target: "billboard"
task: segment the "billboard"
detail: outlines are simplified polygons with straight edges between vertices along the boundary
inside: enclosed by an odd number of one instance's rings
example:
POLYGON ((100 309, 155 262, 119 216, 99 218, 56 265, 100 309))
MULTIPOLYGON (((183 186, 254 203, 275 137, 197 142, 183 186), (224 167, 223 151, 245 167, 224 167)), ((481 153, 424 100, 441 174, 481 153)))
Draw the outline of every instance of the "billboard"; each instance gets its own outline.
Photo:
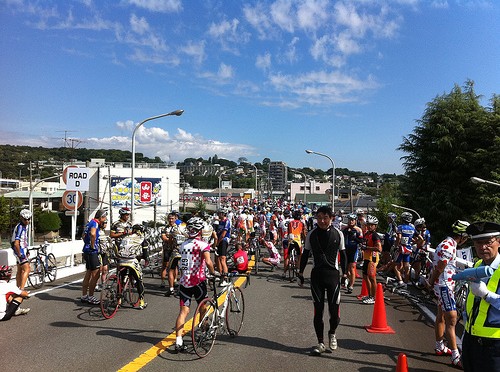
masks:
MULTIPOLYGON (((144 206, 155 205, 161 205, 161 178, 135 178, 134 184, 135 188, 134 195, 135 205, 144 206)), ((111 204, 115 207, 130 206, 131 178, 117 177, 111 177, 111 204)))

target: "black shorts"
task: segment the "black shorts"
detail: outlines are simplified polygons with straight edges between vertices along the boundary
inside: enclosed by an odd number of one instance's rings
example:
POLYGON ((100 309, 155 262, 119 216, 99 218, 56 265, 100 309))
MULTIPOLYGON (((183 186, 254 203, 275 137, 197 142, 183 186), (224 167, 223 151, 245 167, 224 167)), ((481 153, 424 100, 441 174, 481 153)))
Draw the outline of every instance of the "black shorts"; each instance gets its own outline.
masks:
POLYGON ((358 248, 356 247, 346 247, 346 250, 345 250, 348 264, 355 263, 357 262, 358 254, 358 248))
POLYGON ((228 245, 228 241, 225 239, 223 239, 219 244, 217 248, 217 253, 219 257, 222 256, 227 256, 228 245))
POLYGON ((102 254, 100 254, 101 258, 101 265, 104 266, 108 266, 109 264, 109 258, 107 254, 100 253, 102 254))
POLYGON ((88 253, 90 252, 84 252, 83 254, 83 258, 85 261, 87 270, 95 270, 100 268, 101 264, 100 259, 100 255, 96 252, 88 253))
POLYGON ((208 297, 206 296, 208 295, 206 282, 203 282, 193 287, 185 287, 181 285, 179 288, 180 306, 185 306, 190 307, 191 303, 192 297, 194 297, 198 304, 204 299, 208 297))

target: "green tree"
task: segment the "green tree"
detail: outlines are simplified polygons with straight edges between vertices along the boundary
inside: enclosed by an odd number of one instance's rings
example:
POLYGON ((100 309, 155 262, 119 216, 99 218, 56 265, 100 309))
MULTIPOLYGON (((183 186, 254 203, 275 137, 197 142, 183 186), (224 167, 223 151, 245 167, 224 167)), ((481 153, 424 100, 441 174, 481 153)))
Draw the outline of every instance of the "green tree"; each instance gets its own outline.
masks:
POLYGON ((500 121, 498 96, 492 98, 492 108, 486 108, 480 105, 480 97, 475 94, 472 81, 467 81, 463 89, 456 85, 450 93, 439 96, 427 104, 427 108, 411 134, 405 137, 399 149, 408 154, 402 157, 406 177, 402 183, 404 205, 416 210, 427 220, 434 237, 441 239, 449 230, 449 226, 457 219, 473 220, 481 216, 498 220, 500 216, 498 209, 500 198, 500 188, 486 190, 484 186, 478 187, 470 182, 470 177, 475 176, 491 180, 499 180, 498 166, 500 162, 500 121))
POLYGON ((50 211, 44 211, 39 213, 35 216, 36 218, 36 230, 43 233, 51 231, 55 231, 59 230, 62 225, 61 219, 57 213, 50 211))

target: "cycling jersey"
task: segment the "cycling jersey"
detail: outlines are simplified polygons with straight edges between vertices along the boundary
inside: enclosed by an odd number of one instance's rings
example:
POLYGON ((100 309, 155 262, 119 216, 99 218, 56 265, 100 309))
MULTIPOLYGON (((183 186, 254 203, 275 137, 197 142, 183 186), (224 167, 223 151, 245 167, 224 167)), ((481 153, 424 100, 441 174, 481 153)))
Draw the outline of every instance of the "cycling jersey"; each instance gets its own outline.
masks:
POLYGON ((248 255, 246 251, 242 250, 238 250, 233 256, 234 263, 236 264, 236 270, 241 273, 247 271, 248 269, 248 255))
POLYGON ((219 221, 218 229, 217 233, 219 241, 224 240, 229 241, 231 236, 231 224, 230 219, 226 218, 224 219, 219 221), (225 233, 222 232, 225 230, 225 233))
MULTIPOLYGON (((15 227, 12 235, 11 242, 11 246, 13 250, 14 248, 14 243, 17 239, 19 241, 19 245, 20 251, 21 256, 26 256, 29 245, 28 240, 27 225, 25 225, 21 222, 19 222, 15 227)), ((17 257, 17 254, 14 249, 14 253, 17 257)))
MULTIPOLYGON (((293 235, 293 241, 294 241, 300 246, 298 247, 302 247, 302 236, 303 236, 305 232, 305 228, 303 222, 295 219, 290 221, 288 227, 288 231, 289 235, 293 235)), ((288 237, 291 238, 291 236, 288 237)))
POLYGON ((214 230, 212 226, 208 223, 204 222, 204 226, 202 230, 202 234, 201 239, 205 242, 211 245, 213 242, 213 234, 214 230))
POLYGON ((92 220, 88 222, 85 228, 83 238, 84 245, 83 250, 84 253, 97 253, 99 250, 99 235, 100 231, 99 222, 97 219, 92 219, 92 220), (92 228, 96 228, 96 234, 95 243, 93 247, 90 246, 91 242, 90 232, 92 228))
POLYGON ((281 239, 283 239, 287 240, 288 230, 288 228, 290 221, 294 220, 290 218, 286 218, 282 220, 279 225, 279 230, 281 239))
MULTIPOLYGON (((111 225, 110 229, 110 233, 122 233, 126 231, 131 231, 132 226, 130 222, 126 221, 118 220, 111 225)), ((123 238, 121 237, 117 237, 119 238, 114 238, 115 243, 117 247, 120 247, 121 242, 123 238)))
MULTIPOLYGON (((375 247, 379 244, 381 240, 377 232, 375 231, 369 231, 365 233, 366 245, 366 247, 374 248, 375 247)), ((363 250, 363 260, 378 263, 379 259, 379 251, 377 250, 372 250, 367 249, 363 250)))
POLYGON ((210 252, 210 246, 201 240, 197 239, 188 239, 180 246, 179 251, 181 256, 179 264, 179 267, 181 271, 180 285, 187 288, 195 286, 205 281, 206 277, 205 271, 206 267, 206 264, 203 256, 205 252, 210 252))
POLYGON ((414 233, 415 235, 416 230, 414 226, 410 224, 402 224, 404 225, 399 225, 397 228, 397 234, 401 235, 400 243, 400 247, 399 248, 401 253, 406 255, 411 253, 412 251, 412 240, 414 233))
POLYGON ((165 253, 170 253, 180 245, 185 239, 185 237, 180 226, 175 225, 171 226, 170 225, 163 228, 162 234, 170 239, 163 241, 163 249, 165 253))
POLYGON ((440 261, 444 262, 446 265, 444 270, 438 278, 437 278, 435 283, 432 283, 436 286, 447 286, 451 289, 454 289, 455 283, 452 277, 456 272, 456 262, 457 242, 449 236, 439 244, 435 251, 433 259, 433 265, 435 268, 440 261))
POLYGON ((264 244, 266 247, 269 253, 269 258, 276 259, 280 260, 281 257, 277 249, 272 242, 268 241, 265 241, 264 244))

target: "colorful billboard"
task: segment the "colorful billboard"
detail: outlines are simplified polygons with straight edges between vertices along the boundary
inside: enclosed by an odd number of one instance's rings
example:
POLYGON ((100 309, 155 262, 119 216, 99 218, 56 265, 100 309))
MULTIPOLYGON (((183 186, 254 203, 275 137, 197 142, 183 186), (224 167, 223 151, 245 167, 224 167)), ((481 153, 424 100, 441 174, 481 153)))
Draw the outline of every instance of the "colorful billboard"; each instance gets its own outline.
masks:
MULTIPOLYGON (((135 205, 147 206, 156 204, 157 205, 161 205, 161 178, 135 178, 135 184, 134 182, 135 190, 134 195, 135 205)), ((131 178, 115 177, 111 177, 111 204, 115 207, 130 206, 131 178)))

